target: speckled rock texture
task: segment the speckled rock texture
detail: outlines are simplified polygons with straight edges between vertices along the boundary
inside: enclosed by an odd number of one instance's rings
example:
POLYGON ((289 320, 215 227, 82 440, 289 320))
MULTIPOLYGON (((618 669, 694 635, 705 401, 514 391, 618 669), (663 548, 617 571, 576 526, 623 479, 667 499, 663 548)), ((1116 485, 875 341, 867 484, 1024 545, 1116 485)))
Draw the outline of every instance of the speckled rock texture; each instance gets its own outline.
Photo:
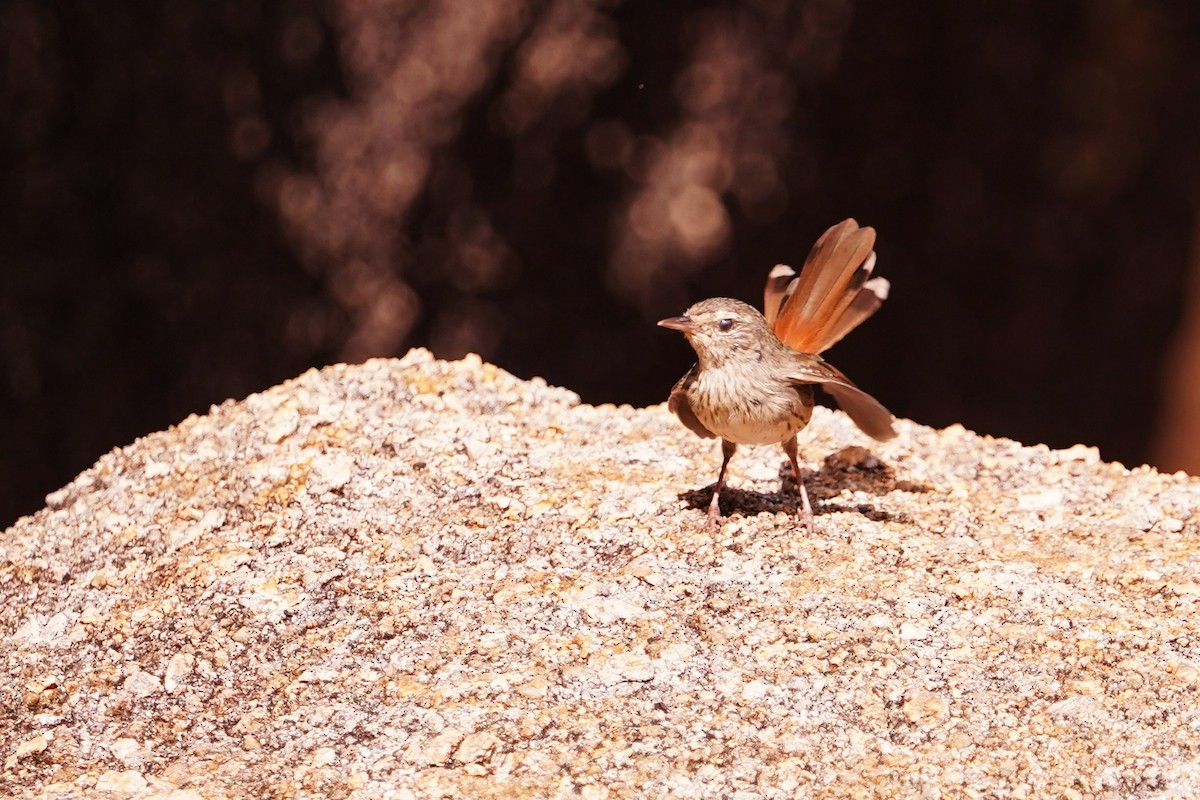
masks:
POLYGON ((900 437, 884 445, 865 439, 841 413, 820 409, 800 442, 816 513, 814 531, 802 528, 779 448, 743 448, 733 462, 721 529, 705 528, 704 507, 719 464, 719 446, 689 434, 664 408, 586 407, 571 392, 516 378, 475 358, 448 364, 416 350, 404 358, 317 371, 113 451, 0 537, 0 796, 200 799, 207 798, 1191 798, 1200 794, 1200 480, 1104 463, 1087 447, 1058 451, 900 421, 900 437))

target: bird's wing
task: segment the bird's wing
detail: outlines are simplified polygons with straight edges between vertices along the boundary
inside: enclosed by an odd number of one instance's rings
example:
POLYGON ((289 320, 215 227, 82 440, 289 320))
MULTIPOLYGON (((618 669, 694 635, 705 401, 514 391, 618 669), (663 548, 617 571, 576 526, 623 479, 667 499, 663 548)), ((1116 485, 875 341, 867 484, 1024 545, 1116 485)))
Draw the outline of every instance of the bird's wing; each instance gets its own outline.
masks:
POLYGON ((695 380, 698 370, 698 364, 692 367, 673 387, 668 401, 668 409, 677 416, 686 427, 702 438, 715 438, 716 434, 707 429, 699 420, 692 409, 688 396, 688 389, 695 380))
POLYGON ((869 280, 876 260, 874 251, 875 233, 873 228, 860 226, 851 218, 827 229, 813 246, 798 277, 790 278, 791 268, 777 266, 769 275, 764 293, 766 305, 765 314, 775 333, 788 346, 801 352, 820 353, 827 349, 874 312, 887 296, 888 283, 881 279, 869 280))
POLYGON ((873 438, 884 442, 897 435, 893 425, 894 417, 882 404, 856 386, 841 372, 816 355, 799 354, 789 378, 797 383, 816 384, 833 396, 842 410, 846 412, 862 431, 873 438))

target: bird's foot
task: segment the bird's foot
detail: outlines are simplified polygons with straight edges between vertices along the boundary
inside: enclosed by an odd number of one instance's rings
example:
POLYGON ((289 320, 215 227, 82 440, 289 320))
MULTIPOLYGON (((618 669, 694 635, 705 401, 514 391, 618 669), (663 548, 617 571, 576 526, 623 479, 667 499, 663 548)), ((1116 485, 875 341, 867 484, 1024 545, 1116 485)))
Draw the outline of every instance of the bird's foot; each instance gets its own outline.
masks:
POLYGON ((719 530, 722 519, 719 506, 719 491, 715 489, 707 511, 707 526, 712 530, 719 530))
POLYGON ((814 514, 805 485, 802 479, 799 482, 799 490, 801 502, 801 517, 802 523, 809 532, 814 532, 814 514))

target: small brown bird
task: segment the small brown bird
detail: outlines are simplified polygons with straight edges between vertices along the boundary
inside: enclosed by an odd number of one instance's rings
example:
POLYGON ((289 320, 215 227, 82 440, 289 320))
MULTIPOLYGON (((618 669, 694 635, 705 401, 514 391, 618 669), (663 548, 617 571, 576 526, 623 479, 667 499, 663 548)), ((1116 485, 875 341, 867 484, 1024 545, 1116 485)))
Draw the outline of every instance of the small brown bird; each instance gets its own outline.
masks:
POLYGON ((703 438, 721 438, 723 461, 708 510, 709 523, 716 524, 720 517, 718 501, 730 459, 739 444, 781 444, 790 461, 800 493, 806 524, 812 525, 812 511, 797 460, 797 433, 809 423, 814 403, 814 385, 830 393, 861 430, 880 441, 895 437, 893 414, 818 355, 875 312, 887 295, 889 284, 884 278, 870 278, 875 261, 875 229, 861 226, 849 218, 826 231, 814 245, 798 277, 787 265, 778 265, 769 273, 764 294, 765 317, 749 304, 730 298, 713 298, 694 304, 681 316, 664 319, 657 325, 682 331, 695 351, 699 361, 674 385, 667 405, 685 426, 703 438))

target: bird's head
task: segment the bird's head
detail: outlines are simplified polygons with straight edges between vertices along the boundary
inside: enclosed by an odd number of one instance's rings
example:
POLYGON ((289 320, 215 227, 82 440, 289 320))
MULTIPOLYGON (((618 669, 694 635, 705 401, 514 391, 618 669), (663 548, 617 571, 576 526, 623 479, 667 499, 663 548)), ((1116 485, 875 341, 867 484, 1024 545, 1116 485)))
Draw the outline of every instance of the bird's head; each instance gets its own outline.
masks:
POLYGON ((741 301, 730 298, 712 298, 695 304, 688 308, 683 315, 662 320, 657 325, 681 331, 695 350, 702 366, 717 366, 731 359, 756 358, 766 349, 782 347, 761 313, 753 307, 741 301))

